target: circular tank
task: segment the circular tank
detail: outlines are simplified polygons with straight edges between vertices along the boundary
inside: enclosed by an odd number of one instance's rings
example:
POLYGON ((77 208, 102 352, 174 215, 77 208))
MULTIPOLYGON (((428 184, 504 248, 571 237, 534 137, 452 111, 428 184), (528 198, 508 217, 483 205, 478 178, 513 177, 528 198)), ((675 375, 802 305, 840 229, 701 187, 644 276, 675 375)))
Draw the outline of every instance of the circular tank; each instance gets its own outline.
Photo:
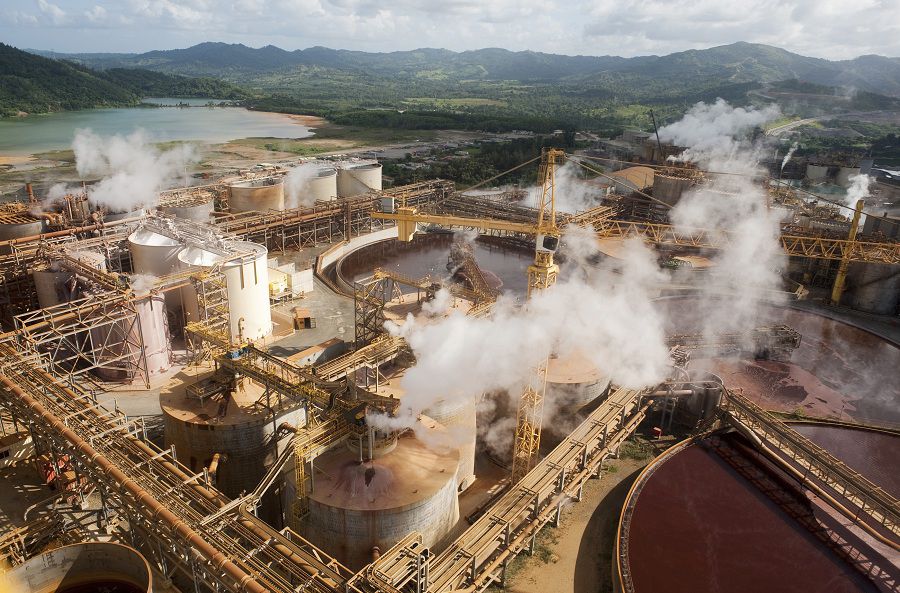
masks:
POLYGON ((828 165, 808 164, 806 171, 806 177, 811 182, 823 182, 827 179, 828 165))
POLYGON ((563 356, 550 358, 547 367, 546 400, 552 401, 557 409, 572 410, 579 408, 606 394, 610 382, 608 377, 604 376, 596 366, 582 352, 574 352, 563 356))
POLYGON ((477 434, 477 412, 475 398, 461 398, 456 400, 444 399, 437 402, 432 406, 424 411, 425 414, 445 427, 453 442, 458 443, 460 458, 457 479, 458 486, 460 491, 467 489, 475 480, 475 461, 477 434))
POLYGON ((684 176, 669 175, 658 173, 654 176, 653 182, 652 193, 653 197, 664 202, 669 205, 673 206, 678 203, 683 193, 691 187, 694 181, 691 178, 684 176))
POLYGON ((264 212, 269 210, 282 211, 285 205, 284 182, 282 178, 267 178, 237 183, 229 186, 229 209, 234 213, 252 211, 264 212))
POLYGON ((25 213, 18 213, 13 216, 6 216, 0 215, 0 241, 5 241, 17 238, 26 237, 40 234, 44 232, 45 228, 44 220, 32 216, 25 213))
MULTIPOLYGON (((844 518, 838 519, 784 473, 761 455, 738 433, 720 431, 700 439, 682 442, 651 462, 633 484, 623 507, 616 544, 614 567, 617 591, 686 593, 700 591, 756 592, 826 591, 836 593, 885 590, 876 585, 880 571, 878 565, 855 571, 855 561, 845 561, 804 526, 811 525, 817 532, 826 527, 825 537, 849 538, 852 558, 864 557, 882 564, 885 558, 865 539, 847 535, 844 518)), ((900 472, 900 437, 888 433, 831 426, 798 426, 794 428, 896 497, 900 472)))
POLYGON ((459 463, 459 453, 454 449, 440 453, 431 450, 416 438, 407 436, 400 439, 394 451, 370 461, 360 462, 358 454, 344 447, 339 447, 315 459, 315 483, 309 501, 309 512, 302 528, 304 536, 353 570, 359 569, 372 560, 375 546, 383 553, 413 530, 422 534, 425 546, 433 546, 449 533, 459 518, 456 475, 459 463))
POLYGON ((184 246, 175 239, 141 228, 128 236, 129 248, 132 258, 134 273, 161 276, 173 273, 184 265, 178 258, 178 254, 184 246))
POLYGON ((177 206, 166 206, 159 209, 165 214, 179 218, 201 222, 208 222, 214 210, 214 198, 212 196, 199 200, 195 203, 187 203, 177 206))
POLYGON ((850 178, 860 174, 860 167, 840 167, 837 174, 835 182, 838 185, 845 188, 849 187, 852 183, 850 178))
POLYGON ((370 191, 381 191, 382 187, 382 165, 377 163, 369 163, 371 164, 348 165, 337 170, 337 193, 338 197, 346 197, 364 194, 370 191))
MULTIPOLYGON (((267 259, 267 248, 251 242, 236 241, 227 245, 234 254, 242 253, 242 257, 237 257, 224 264, 222 270, 225 277, 229 310, 229 323, 232 339, 239 341, 260 339, 270 334, 272 329, 269 295, 267 259)), ((220 256, 192 245, 179 252, 178 259, 187 265, 194 266, 211 267, 228 258, 220 256)), ((182 291, 186 321, 191 322, 200 320, 196 291, 190 285, 182 291)))
MULTIPOLYGON (((201 399, 185 395, 185 391, 161 391, 160 406, 163 412, 166 447, 174 446, 178 459, 196 473, 208 466, 216 454, 225 455, 219 461, 214 481, 220 491, 233 498, 254 489, 276 458, 273 436, 274 431, 285 421, 297 427, 306 424, 303 409, 279 412, 273 420, 272 413, 263 406, 254 406, 256 402, 264 398, 264 387, 248 379, 243 379, 223 397, 218 395, 201 399)), ((279 452, 282 446, 290 446, 286 437, 279 444, 279 452)))
POLYGON ((152 589, 152 575, 150 567, 145 558, 134 549, 120 544, 105 542, 91 542, 60 547, 32 558, 8 572, 0 574, 0 591, 14 593, 150 593, 152 589))
POLYGON ((91 341, 90 346, 98 359, 107 363, 107 368, 96 369, 95 373, 106 381, 126 381, 133 380, 143 363, 142 357, 146 357, 146 370, 151 378, 170 369, 172 354, 165 300, 163 296, 147 294, 135 301, 137 316, 136 323, 126 320, 115 324, 95 328, 90 331, 91 341), (143 349, 137 347, 143 340, 143 349))
POLYGON ((851 263, 848 271, 847 288, 843 298, 844 303, 856 309, 867 312, 884 315, 893 315, 897 313, 900 305, 900 269, 894 266, 860 263, 851 263))
POLYGON ((311 197, 311 201, 320 201, 335 200, 338 194, 337 186, 338 172, 333 168, 325 168, 317 171, 316 175, 308 181, 307 190, 311 197))

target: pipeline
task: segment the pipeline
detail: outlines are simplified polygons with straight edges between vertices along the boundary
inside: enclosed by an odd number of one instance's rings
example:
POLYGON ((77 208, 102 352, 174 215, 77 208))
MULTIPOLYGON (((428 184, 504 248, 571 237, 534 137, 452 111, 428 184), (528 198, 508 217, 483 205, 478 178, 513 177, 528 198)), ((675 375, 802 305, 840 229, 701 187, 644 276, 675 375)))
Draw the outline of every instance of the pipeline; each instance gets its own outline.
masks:
POLYGON ((158 519, 170 527, 208 561, 240 585, 240 590, 249 593, 266 593, 267 589, 261 585, 227 558, 225 554, 215 548, 189 526, 114 465, 39 403, 5 375, 0 375, 0 382, 7 389, 18 397, 42 419, 89 459, 105 474, 124 488, 136 499, 138 509, 149 513, 150 519, 158 519))

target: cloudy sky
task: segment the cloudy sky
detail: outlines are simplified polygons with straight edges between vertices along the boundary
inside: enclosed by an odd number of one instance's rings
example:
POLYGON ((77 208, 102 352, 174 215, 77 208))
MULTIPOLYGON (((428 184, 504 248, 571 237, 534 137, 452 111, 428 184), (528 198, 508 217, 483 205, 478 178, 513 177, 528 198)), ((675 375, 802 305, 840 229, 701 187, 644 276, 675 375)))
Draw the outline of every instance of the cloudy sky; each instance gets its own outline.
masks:
POLYGON ((315 46, 372 51, 408 50, 424 46, 462 50, 489 47, 571 54, 628 56, 666 53, 743 41, 771 44, 806 55, 840 60, 870 53, 900 57, 900 0, 337 0, 0 0, 0 41, 23 48, 50 49, 61 52, 134 52, 185 47, 204 41, 224 41, 257 47, 270 44, 291 50, 315 46))

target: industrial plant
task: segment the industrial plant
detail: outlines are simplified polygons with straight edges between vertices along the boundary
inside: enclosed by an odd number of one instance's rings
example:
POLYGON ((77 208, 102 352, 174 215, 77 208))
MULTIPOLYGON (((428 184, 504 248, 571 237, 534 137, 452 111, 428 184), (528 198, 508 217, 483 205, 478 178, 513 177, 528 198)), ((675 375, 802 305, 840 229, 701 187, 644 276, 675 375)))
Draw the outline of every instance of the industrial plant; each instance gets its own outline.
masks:
POLYGON ((896 186, 860 188, 860 163, 817 161, 730 171, 674 138, 628 132, 618 141, 574 153, 548 147, 529 164, 538 170, 534 188, 502 186, 503 176, 465 191, 439 179, 392 187, 377 161, 346 158, 255 166, 195 185, 160 190, 154 203, 96 204, 91 181, 54 196, 33 184, 0 212, 0 480, 0 591, 48 592, 446 593, 483 591, 507 585, 513 565, 532 554, 595 480, 611 479, 610 465, 639 440, 655 450, 616 510, 614 535, 586 546, 611 555, 600 591, 900 591, 900 330, 900 200, 896 186))

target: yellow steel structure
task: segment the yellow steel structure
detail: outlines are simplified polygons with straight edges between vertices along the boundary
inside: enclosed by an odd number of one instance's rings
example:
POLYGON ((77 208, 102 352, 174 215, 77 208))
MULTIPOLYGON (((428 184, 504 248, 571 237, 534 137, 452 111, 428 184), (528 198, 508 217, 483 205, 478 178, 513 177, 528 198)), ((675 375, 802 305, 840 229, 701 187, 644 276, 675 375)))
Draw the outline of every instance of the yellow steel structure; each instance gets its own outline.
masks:
MULTIPOLYGON (((542 191, 538 207, 538 218, 535 224, 488 219, 453 216, 418 214, 416 209, 411 207, 398 207, 396 213, 373 213, 371 217, 396 221, 398 225, 398 238, 402 241, 411 241, 416 231, 417 223, 429 223, 444 226, 473 228, 484 231, 499 231, 536 236, 535 261, 528 269, 527 295, 529 299, 537 292, 550 287, 556 282, 559 270, 553 259, 553 254, 558 246, 560 231, 557 221, 555 205, 555 170, 558 163, 565 158, 565 152, 559 149, 544 149, 539 176, 542 180, 542 191)), ((546 361, 536 370, 534 383, 526 386, 519 403, 512 469, 512 482, 516 483, 534 467, 538 459, 546 375, 546 361)))
MULTIPOLYGON (((847 253, 841 259, 833 287, 831 298, 832 304, 836 306, 840 304, 841 297, 843 293, 850 261, 847 253)), ((855 241, 864 204, 864 200, 859 200, 856 205, 848 237, 848 241, 853 242, 855 241)))

